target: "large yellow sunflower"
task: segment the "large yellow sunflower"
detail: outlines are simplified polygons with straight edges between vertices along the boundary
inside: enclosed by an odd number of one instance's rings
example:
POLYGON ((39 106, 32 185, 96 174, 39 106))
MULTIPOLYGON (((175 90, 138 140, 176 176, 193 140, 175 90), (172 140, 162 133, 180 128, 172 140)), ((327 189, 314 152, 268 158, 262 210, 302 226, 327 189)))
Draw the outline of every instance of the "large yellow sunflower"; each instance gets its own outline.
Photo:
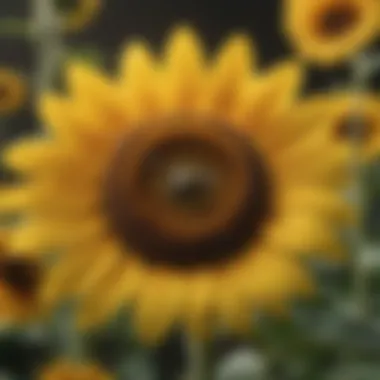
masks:
POLYGON ((301 56, 313 62, 324 65, 331 65, 347 59, 359 52, 379 34, 379 11, 380 5, 379 0, 284 0, 283 20, 284 32, 301 56))
POLYGON ((101 323, 122 305, 132 306, 136 329, 145 341, 154 341, 162 337, 177 322, 191 333, 200 335, 219 325, 238 331, 248 326, 252 308, 281 309, 290 298, 312 292, 312 280, 296 256, 317 251, 326 258, 339 258, 342 254, 333 227, 347 216, 347 206, 337 190, 345 179, 346 151, 336 149, 318 127, 299 140, 294 133, 298 120, 293 108, 302 79, 302 68, 293 62, 284 62, 261 74, 255 69, 253 48, 248 38, 241 35, 232 36, 221 48, 214 59, 206 60, 201 41, 189 28, 179 28, 169 37, 163 59, 156 59, 144 44, 136 41, 127 46, 122 56, 119 75, 115 80, 77 62, 67 68, 68 96, 46 94, 41 103, 41 113, 46 129, 46 138, 30 138, 20 141, 5 152, 5 161, 25 176, 27 182, 1 194, 3 211, 24 211, 25 222, 14 230, 12 245, 15 250, 38 252, 54 247, 63 248, 63 254, 52 270, 42 298, 49 304, 72 294, 83 296, 81 320, 85 325, 101 323))
POLYGON ((328 140, 337 145, 337 149, 342 148, 346 150, 353 150, 360 146, 363 162, 367 162, 377 158, 380 154, 380 97, 375 94, 370 93, 362 94, 354 94, 347 92, 338 92, 336 93, 317 94, 309 98, 297 105, 300 120, 303 119, 303 133, 308 133, 316 121, 321 127, 321 132, 325 132, 328 140))
POLYGON ((0 323, 15 324, 24 322, 36 316, 38 310, 37 289, 40 282, 41 273, 41 269, 35 260, 12 254, 7 244, 9 237, 9 232, 1 231, 0 242, 0 323))

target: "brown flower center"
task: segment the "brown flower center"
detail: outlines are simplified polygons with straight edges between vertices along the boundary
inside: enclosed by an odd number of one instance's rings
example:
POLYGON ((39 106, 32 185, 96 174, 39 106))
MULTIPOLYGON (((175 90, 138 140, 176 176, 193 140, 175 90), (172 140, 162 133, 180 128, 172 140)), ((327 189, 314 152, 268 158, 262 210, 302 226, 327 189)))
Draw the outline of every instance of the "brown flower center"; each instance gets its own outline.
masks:
POLYGON ((124 243, 144 261, 158 265, 187 268, 212 264, 234 257, 258 235, 269 213, 270 204, 269 183, 264 165, 255 149, 240 135, 231 128, 207 120, 191 118, 174 118, 151 125, 143 126, 128 134, 112 162, 107 178, 105 192, 105 209, 112 227, 124 243))
POLYGON ((10 289, 20 296, 25 297, 32 297, 35 293, 37 287, 39 283, 40 273, 38 265, 34 262, 23 259, 13 258, 6 258, 2 264, 1 262, 1 267, 0 271, 2 280, 8 285, 10 289))
POLYGON ((345 140, 358 140, 363 142, 368 140, 372 134, 374 129, 374 125, 372 121, 369 117, 359 117, 356 121, 354 117, 345 117, 340 120, 336 127, 335 133, 338 139, 345 140))
POLYGON ((318 34, 324 38, 332 39, 330 38, 340 37, 353 28, 357 23, 359 19, 360 15, 360 11, 358 7, 346 0, 331 4, 328 8, 327 8, 322 11, 320 16, 316 18, 317 22, 317 30, 318 34))

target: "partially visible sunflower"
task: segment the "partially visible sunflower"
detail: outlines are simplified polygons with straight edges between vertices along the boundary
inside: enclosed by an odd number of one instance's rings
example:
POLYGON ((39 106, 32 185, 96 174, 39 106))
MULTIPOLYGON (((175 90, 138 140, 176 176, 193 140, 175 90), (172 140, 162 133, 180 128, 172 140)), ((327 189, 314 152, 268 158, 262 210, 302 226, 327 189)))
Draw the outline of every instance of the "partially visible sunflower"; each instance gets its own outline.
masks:
POLYGON ((0 116, 6 116, 16 111, 24 104, 26 97, 26 86, 25 82, 23 78, 20 74, 13 70, 5 67, 0 67, 0 116))
POLYGON ((31 259, 21 257, 17 255, 13 255, 7 244, 9 237, 9 232, 2 231, 0 239, 0 323, 4 322, 14 324, 18 324, 36 316, 38 310, 37 289, 40 281, 41 269, 37 263, 31 259))
POLYGON ((76 32, 82 30, 88 26, 96 17, 99 13, 101 9, 102 5, 102 0, 54 0, 58 11, 62 18, 63 26, 67 31, 72 32, 76 32))
POLYGON ((244 35, 231 36, 214 59, 206 60, 201 41, 189 28, 179 28, 169 37, 163 59, 155 59, 144 44, 136 41, 127 46, 122 56, 119 77, 115 81, 92 68, 76 63, 68 66, 68 97, 47 93, 40 104, 47 137, 21 140, 4 152, 6 163, 28 179, 25 183, 2 194, 0 207, 6 211, 20 211, 26 217, 25 224, 15 227, 12 248, 40 252, 53 247, 64 249, 59 262, 54 266, 44 287, 43 299, 49 306, 74 293, 83 298, 81 320, 87 326, 102 322, 123 305, 133 308, 136 331, 145 342, 158 341, 175 323, 183 326, 192 334, 203 336, 219 323, 233 331, 245 331, 250 325, 252 309, 281 310, 290 298, 313 293, 313 280, 298 260, 299 255, 315 253, 328 259, 345 257, 334 231, 335 224, 345 221, 349 210, 339 191, 346 180, 347 152, 336 148, 317 127, 301 139, 293 133, 299 120, 294 110, 304 71, 296 62, 283 62, 265 72, 257 72, 251 41, 244 35))
POLYGON ((299 104, 298 109, 300 119, 304 118, 304 133, 308 132, 310 126, 318 120, 321 130, 326 132, 327 138, 338 147, 351 150, 351 148, 356 149, 357 144, 360 146, 363 162, 368 162, 380 156, 380 97, 375 94, 367 93, 362 95, 346 92, 338 92, 334 93, 318 94, 299 104))
POLYGON ((348 59, 365 48, 379 33, 379 14, 380 2, 376 0, 284 0, 283 20, 284 32, 300 55, 310 61, 323 65, 332 65, 348 59))
POLYGON ((96 364, 92 363, 84 363, 74 362, 67 359, 61 359, 48 364, 42 368, 37 378, 39 380, 111 380, 113 377, 101 368, 96 364))

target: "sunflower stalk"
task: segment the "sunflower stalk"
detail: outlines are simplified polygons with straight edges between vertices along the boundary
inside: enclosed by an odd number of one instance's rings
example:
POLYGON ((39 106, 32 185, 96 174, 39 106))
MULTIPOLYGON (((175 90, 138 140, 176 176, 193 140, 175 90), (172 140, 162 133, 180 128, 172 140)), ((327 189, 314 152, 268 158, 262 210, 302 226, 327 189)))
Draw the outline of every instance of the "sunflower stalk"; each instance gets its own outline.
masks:
POLYGON ((368 276, 366 268, 363 262, 363 254, 366 241, 364 227, 364 218, 367 213, 368 201, 367 201, 365 185, 365 173, 362 162, 361 155, 363 128, 363 121, 360 115, 360 111, 362 107, 361 103, 363 99, 362 94, 367 90, 373 74, 380 65, 379 59, 363 54, 353 61, 352 68, 352 85, 356 95, 353 101, 352 124, 352 136, 354 148, 353 160, 354 182, 352 190, 352 194, 357 213, 357 224, 353 232, 352 241, 355 253, 354 258, 354 275, 353 292, 356 317, 366 319, 370 311, 370 307, 367 290, 368 286, 368 276))
POLYGON ((33 14, 30 31, 37 51, 37 71, 35 77, 35 83, 36 99, 39 99, 39 95, 45 90, 49 89, 53 82, 55 75, 65 51, 63 36, 63 32, 60 19, 55 10, 51 0, 34 0, 33 14))
POLYGON ((80 361, 84 355, 82 341, 81 336, 77 330, 76 316, 75 309, 75 305, 66 305, 65 309, 60 313, 57 319, 56 330, 57 328, 58 341, 60 345, 60 350, 62 355, 69 358, 73 361, 80 361))
POLYGON ((211 359, 210 350, 210 346, 207 342, 203 341, 202 342, 189 337, 187 342, 188 352, 188 367, 187 374, 185 378, 187 380, 211 380, 213 376, 213 364, 211 359))
MULTIPOLYGON (((31 29, 30 31, 38 52, 37 57, 37 70, 34 83, 35 97, 38 100, 41 94, 50 88, 54 80, 55 75, 65 50, 61 25, 59 16, 56 13, 52 0, 34 0, 33 7, 33 15, 30 25, 31 29)), ((80 337, 76 329, 76 324, 74 320, 74 311, 72 305, 59 316, 57 323, 56 330, 61 347, 62 354, 76 360, 81 358, 82 354, 82 347, 80 337)))

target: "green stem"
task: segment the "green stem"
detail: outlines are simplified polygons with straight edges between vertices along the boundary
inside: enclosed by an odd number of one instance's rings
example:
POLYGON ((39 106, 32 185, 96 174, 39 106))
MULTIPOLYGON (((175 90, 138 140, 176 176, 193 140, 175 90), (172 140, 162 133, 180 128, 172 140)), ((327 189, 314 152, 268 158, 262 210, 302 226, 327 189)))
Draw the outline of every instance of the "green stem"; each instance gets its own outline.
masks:
POLYGON ((368 57, 363 56, 354 62, 352 69, 353 79, 353 87, 357 95, 353 102, 352 135, 354 147, 353 165, 354 177, 355 178, 352 190, 358 217, 358 222, 355 231, 353 231, 353 244, 355 249, 354 266, 354 287, 353 291, 358 314, 357 317, 366 318, 370 312, 369 308, 370 304, 368 298, 368 276, 367 271, 363 262, 363 254, 366 241, 364 227, 364 218, 367 212, 368 206, 364 179, 365 175, 362 159, 362 131, 363 125, 360 113, 362 108, 363 94, 367 89, 375 67, 368 57))
POLYGON ((83 349, 82 338, 77 328, 76 317, 76 311, 74 306, 66 317, 66 328, 63 330, 62 339, 65 342, 64 347, 64 354, 69 357, 74 361, 82 360, 81 359, 84 355, 83 349))
POLYGON ((61 356, 69 359, 72 361, 80 361, 84 355, 84 351, 82 337, 77 328, 77 324, 75 318, 75 311, 76 309, 74 303, 66 303, 59 308, 55 313, 54 318, 50 321, 57 344, 60 357, 61 356))
POLYGON ((188 372, 185 380, 211 380, 213 372, 213 367, 212 362, 210 356, 210 348, 209 343, 196 340, 191 338, 190 337, 187 343, 188 349, 188 372))

